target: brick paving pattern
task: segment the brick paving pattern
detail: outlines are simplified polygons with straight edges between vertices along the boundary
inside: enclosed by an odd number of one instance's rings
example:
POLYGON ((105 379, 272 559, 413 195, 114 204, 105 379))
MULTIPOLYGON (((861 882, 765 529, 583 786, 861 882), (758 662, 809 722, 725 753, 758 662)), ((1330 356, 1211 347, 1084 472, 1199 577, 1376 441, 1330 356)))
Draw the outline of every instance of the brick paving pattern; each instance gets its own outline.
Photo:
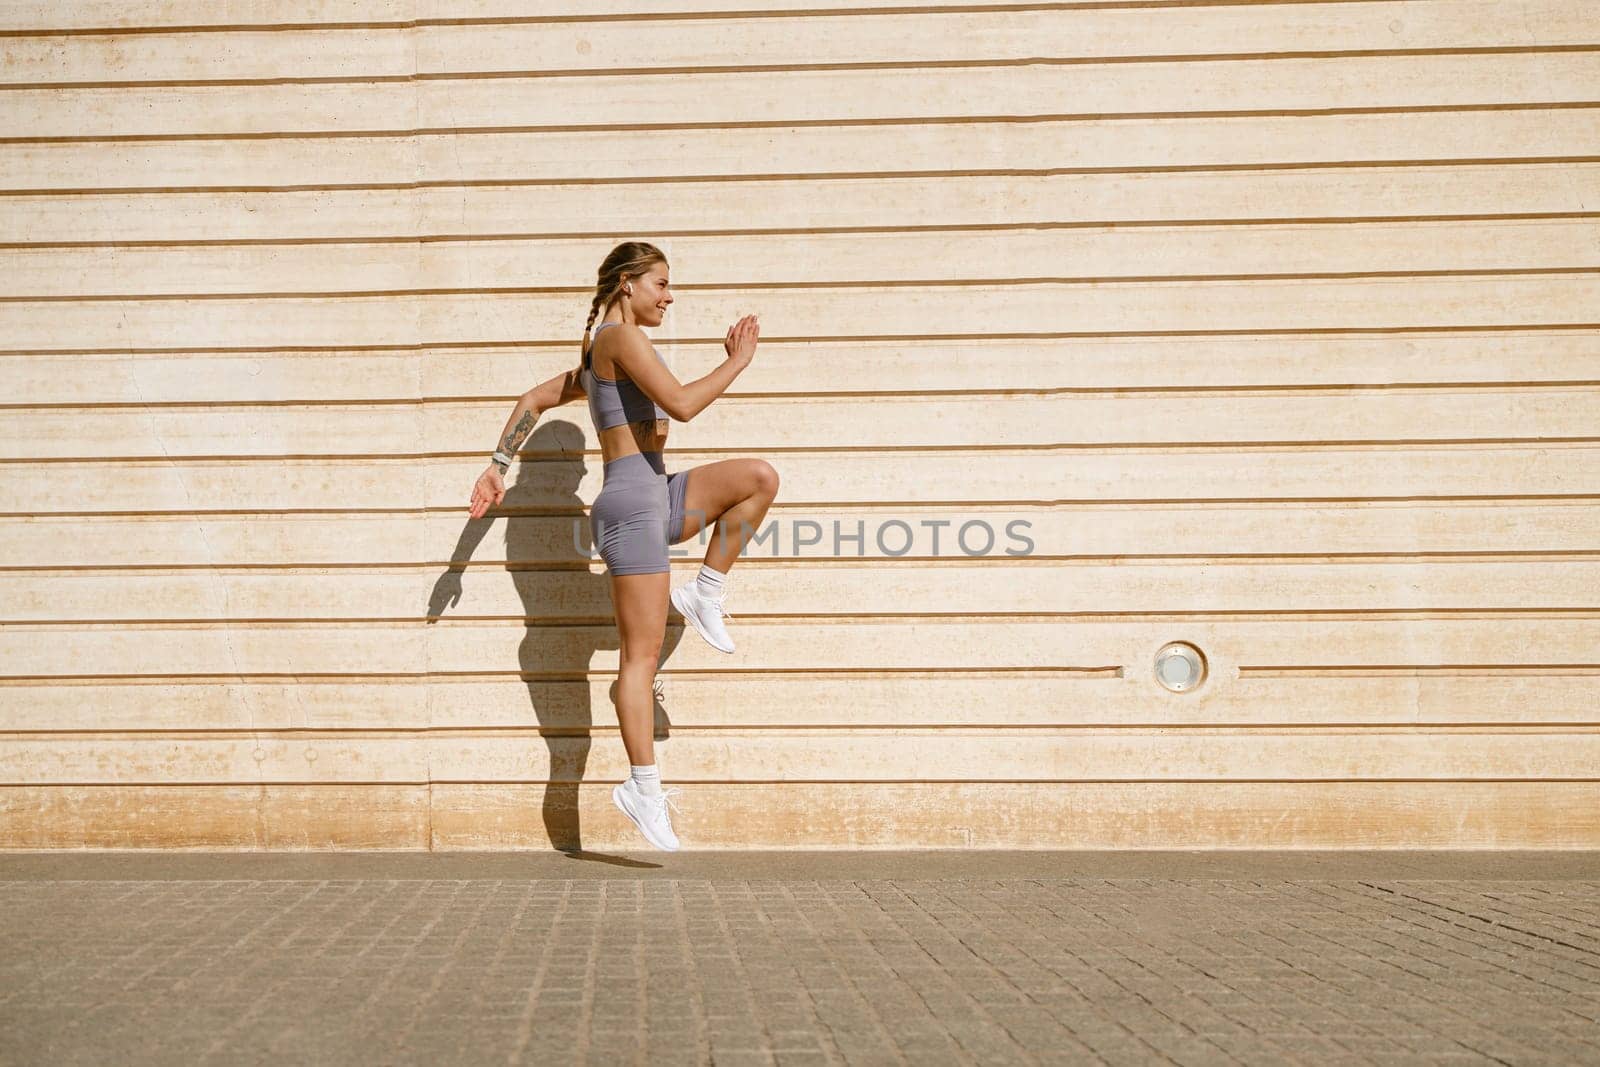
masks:
POLYGON ((204 1063, 1073 1064, 1600 1064, 1600 881, 1292 878, 495 878, 430 879, 0 880, 0 1062, 8 1064, 204 1063))

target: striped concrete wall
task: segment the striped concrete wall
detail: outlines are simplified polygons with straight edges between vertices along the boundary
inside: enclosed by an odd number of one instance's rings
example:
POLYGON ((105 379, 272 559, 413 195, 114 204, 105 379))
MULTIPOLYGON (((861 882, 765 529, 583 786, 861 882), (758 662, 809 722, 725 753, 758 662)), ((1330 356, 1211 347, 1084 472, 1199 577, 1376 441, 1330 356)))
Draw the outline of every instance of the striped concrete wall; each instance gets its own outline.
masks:
POLYGON ((1586 0, 1045 4, 666 1, 0 2, 0 556, 0 846, 30 848, 638 848, 606 793, 627 771, 609 695, 618 655, 603 569, 570 545, 600 482, 597 439, 580 404, 546 414, 493 521, 468 520, 468 490, 518 393, 574 364, 597 262, 618 239, 643 238, 668 251, 678 302, 654 340, 682 379, 714 367, 728 323, 755 310, 764 324, 757 361, 713 409, 673 429, 669 468, 756 454, 781 470, 777 535, 736 568, 732 658, 673 628, 660 681, 660 765, 686 791, 677 824, 687 847, 1600 847, 1600 602, 1600 20, 1586 0), (1151 658, 1174 640, 1198 646, 1209 673, 1187 693, 1158 685, 1151 658), (1000 535, 990 552, 961 552, 954 532, 981 519, 1000 535), (820 544, 794 546, 802 520, 818 523, 820 544))

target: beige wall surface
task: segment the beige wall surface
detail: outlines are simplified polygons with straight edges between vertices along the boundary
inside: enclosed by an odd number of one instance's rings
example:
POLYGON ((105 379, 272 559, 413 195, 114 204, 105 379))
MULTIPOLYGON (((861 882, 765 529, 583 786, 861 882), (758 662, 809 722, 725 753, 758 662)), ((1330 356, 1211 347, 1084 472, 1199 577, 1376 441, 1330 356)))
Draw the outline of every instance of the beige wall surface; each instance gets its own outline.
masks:
MULTIPOLYGON (((773 530, 734 570, 732 658, 672 626, 658 685, 658 753, 665 780, 686 790, 675 824, 687 847, 1600 848, 1600 18, 1587 0, 978 3, 493 0, 0 0, 0 848, 639 849, 606 790, 628 772, 609 695, 619 660, 604 569, 572 542, 600 485, 598 439, 581 403, 547 412, 525 448, 503 508, 474 523, 467 497, 518 393, 575 364, 597 263, 618 240, 647 239, 668 253, 678 302, 653 339, 680 379, 709 371, 731 320, 758 311, 764 334, 755 363, 711 409, 672 430, 669 470, 736 455, 765 457, 783 476, 773 530), (1159 684, 1154 656, 1175 641, 1205 656, 1204 682, 1177 693, 1159 684)), ((678 582, 699 565, 693 543, 673 562, 678 582)))

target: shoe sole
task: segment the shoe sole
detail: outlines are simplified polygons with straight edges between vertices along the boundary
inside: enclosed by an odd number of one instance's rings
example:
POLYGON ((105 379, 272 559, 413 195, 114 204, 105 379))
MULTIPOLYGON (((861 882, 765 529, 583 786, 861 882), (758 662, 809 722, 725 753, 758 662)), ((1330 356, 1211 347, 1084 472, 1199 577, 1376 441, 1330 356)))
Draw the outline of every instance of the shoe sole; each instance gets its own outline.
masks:
POLYGON ((695 615, 691 614, 680 601, 680 595, 682 587, 672 589, 669 598, 673 606, 707 643, 716 650, 725 654, 733 654, 734 649, 730 648, 726 649, 716 645, 699 622, 695 615))
POLYGON ((638 819, 629 811, 620 798, 621 784, 613 787, 612 794, 613 803, 635 826, 645 840, 658 850, 669 851, 677 851, 680 847, 660 844, 651 839, 638 819))

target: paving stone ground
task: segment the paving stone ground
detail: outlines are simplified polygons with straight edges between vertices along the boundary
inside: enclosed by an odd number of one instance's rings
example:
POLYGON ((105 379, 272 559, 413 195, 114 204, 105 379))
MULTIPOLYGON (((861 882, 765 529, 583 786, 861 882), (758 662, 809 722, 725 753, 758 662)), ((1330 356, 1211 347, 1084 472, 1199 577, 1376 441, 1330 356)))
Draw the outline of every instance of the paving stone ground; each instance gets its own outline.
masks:
POLYGON ((613 1064, 1600 1064, 1600 861, 1594 853, 1181 853, 828 853, 561 855, 0 853, 0 1064, 613 1064))

